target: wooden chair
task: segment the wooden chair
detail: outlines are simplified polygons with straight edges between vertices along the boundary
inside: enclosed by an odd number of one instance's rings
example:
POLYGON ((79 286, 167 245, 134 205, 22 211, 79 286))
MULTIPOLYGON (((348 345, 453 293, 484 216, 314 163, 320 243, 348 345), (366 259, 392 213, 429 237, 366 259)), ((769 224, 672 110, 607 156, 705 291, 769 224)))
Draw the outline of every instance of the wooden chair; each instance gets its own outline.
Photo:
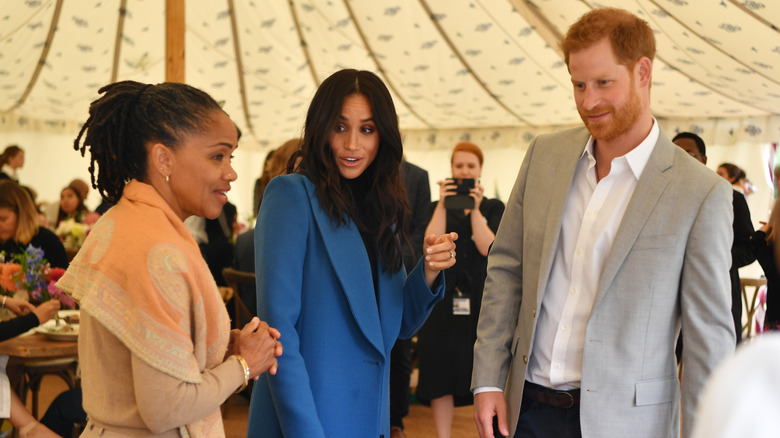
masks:
MULTIPOLYGON (((236 270, 230 267, 227 267, 222 270, 223 277, 231 292, 227 294, 223 294, 223 298, 227 304, 231 298, 234 304, 234 318, 231 324, 231 328, 241 329, 245 323, 250 321, 253 315, 240 297, 239 290, 239 285, 251 286, 254 290, 256 277, 254 273, 236 270), (242 318, 246 319, 244 322, 242 318)), ((236 395, 231 395, 221 407, 223 417, 227 415, 231 403, 231 399, 236 395)), ((246 396, 251 393, 254 380, 250 380, 249 385, 241 392, 246 396)))
POLYGON ((54 375, 59 377, 64 380, 70 390, 81 385, 78 376, 78 361, 74 358, 64 358, 58 359, 35 361, 28 362, 24 364, 23 377, 18 393, 21 400, 26 402, 28 392, 32 393, 32 407, 31 412, 34 418, 39 419, 39 393, 43 377, 46 375, 54 375))
POLYGON ((744 306, 744 310, 747 315, 747 320, 746 324, 742 326, 742 332, 745 337, 750 337, 753 329, 753 320, 754 314, 757 308, 756 306, 759 289, 767 283, 765 278, 756 279, 750 278, 740 278, 741 290, 744 306), (752 299, 748 300, 748 294, 747 289, 752 287, 753 289, 752 299))
POLYGON ((238 285, 246 285, 254 288, 256 278, 254 273, 236 270, 230 267, 227 267, 222 270, 223 277, 229 288, 233 290, 232 299, 234 303, 234 320, 231 328, 242 328, 245 323, 249 322, 253 316, 253 312, 250 311, 240 297, 238 285), (243 316, 246 320, 242 321, 243 316))

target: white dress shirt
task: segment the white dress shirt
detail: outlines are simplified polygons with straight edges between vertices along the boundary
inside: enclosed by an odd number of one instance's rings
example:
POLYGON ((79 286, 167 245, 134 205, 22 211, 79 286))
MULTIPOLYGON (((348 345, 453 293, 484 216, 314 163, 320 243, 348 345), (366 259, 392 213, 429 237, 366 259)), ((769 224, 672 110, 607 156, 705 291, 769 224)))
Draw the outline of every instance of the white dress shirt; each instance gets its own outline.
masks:
POLYGON ((609 174, 597 182, 592 136, 588 142, 578 162, 563 212, 560 235, 536 324, 536 332, 526 375, 527 380, 543 386, 561 389, 580 388, 583 349, 586 328, 596 296, 605 263, 627 207, 659 136, 659 129, 654 119, 650 133, 639 145, 626 154, 612 160, 609 174))

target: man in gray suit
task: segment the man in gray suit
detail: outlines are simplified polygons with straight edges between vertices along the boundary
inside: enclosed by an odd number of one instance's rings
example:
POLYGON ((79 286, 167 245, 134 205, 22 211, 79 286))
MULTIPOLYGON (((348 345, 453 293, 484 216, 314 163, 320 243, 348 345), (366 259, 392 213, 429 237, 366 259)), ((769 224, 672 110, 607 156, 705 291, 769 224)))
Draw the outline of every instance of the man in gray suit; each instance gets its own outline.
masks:
POLYGON ((571 77, 576 105, 586 126, 536 138, 529 146, 491 251, 476 342, 472 389, 475 394, 475 419, 481 437, 494 437, 493 418, 501 435, 520 437, 677 437, 680 433, 680 400, 682 394, 683 435, 690 435, 697 398, 709 373, 734 350, 735 335, 730 313, 729 268, 732 236, 731 187, 665 137, 649 110, 655 40, 648 24, 622 9, 597 9, 585 15, 571 27, 561 45, 571 77), (681 389, 673 347, 681 327, 685 342, 686 364, 681 389))

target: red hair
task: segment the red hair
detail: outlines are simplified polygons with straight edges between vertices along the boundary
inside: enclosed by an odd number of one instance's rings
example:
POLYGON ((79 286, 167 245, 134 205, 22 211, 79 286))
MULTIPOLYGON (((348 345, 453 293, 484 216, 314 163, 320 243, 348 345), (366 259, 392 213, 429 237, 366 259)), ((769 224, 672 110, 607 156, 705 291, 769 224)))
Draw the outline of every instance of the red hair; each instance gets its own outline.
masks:
POLYGON ((656 50, 654 34, 647 22, 624 10, 615 8, 604 8, 593 10, 585 14, 570 27, 560 46, 564 54, 565 61, 568 67, 570 54, 590 47, 605 38, 609 38, 614 54, 619 63, 631 69, 641 57, 646 57, 653 61, 656 50))
POLYGON ((451 159, 451 165, 452 163, 456 152, 467 152, 475 155, 478 159, 480 166, 484 165, 483 164, 483 154, 480 148, 476 145, 470 142, 463 142, 459 142, 454 148, 452 152, 451 159))

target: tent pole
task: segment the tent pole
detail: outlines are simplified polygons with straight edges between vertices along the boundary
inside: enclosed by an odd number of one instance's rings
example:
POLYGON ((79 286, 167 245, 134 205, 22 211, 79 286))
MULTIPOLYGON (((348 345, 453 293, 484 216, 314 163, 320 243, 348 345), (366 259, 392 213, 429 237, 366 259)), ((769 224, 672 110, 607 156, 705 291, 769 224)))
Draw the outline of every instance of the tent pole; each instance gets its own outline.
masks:
POLYGON ((185 0, 166 0, 166 81, 184 83, 185 77, 185 0))

